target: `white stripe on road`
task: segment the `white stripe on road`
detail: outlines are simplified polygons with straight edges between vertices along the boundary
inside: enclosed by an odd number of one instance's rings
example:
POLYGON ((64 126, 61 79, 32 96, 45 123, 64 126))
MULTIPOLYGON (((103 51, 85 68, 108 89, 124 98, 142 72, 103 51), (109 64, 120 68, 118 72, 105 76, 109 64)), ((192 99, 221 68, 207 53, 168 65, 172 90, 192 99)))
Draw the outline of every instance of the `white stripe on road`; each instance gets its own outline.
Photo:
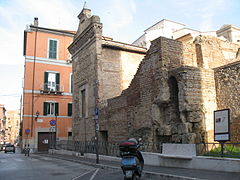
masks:
POLYGON ((15 160, 21 162, 24 160, 20 159, 16 159, 18 158, 14 159, 15 160))
POLYGON ((46 160, 47 161, 51 160, 51 158, 41 157, 42 160, 46 160))
POLYGON ((35 161, 40 161, 37 159, 30 159, 28 160, 35 161))
POLYGON ((91 173, 92 171, 93 170, 86 172, 82 174, 79 176, 73 178, 70 180, 75 180, 86 175, 87 174, 91 173))
POLYGON ((99 170, 99 168, 97 169, 96 170, 89 180, 93 180, 98 172, 99 170))

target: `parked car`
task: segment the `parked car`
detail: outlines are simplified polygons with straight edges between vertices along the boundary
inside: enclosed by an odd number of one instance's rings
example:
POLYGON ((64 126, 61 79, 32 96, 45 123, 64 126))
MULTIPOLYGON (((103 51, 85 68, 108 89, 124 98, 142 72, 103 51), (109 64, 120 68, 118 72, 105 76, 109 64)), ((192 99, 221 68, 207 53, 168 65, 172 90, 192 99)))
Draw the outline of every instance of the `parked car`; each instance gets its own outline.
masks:
POLYGON ((4 150, 6 152, 4 153, 11 152, 15 153, 15 146, 10 144, 9 144, 7 145, 6 146, 4 150))

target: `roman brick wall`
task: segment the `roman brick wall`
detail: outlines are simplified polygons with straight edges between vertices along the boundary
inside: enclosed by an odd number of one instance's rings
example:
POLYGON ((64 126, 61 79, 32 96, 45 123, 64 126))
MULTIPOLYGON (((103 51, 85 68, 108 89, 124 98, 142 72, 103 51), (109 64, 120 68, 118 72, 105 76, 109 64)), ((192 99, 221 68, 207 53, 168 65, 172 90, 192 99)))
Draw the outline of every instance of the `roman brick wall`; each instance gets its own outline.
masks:
POLYGON ((196 48, 194 42, 193 44, 192 38, 191 40, 183 42, 183 58, 182 65, 192 66, 194 67, 198 67, 197 60, 196 48))
POLYGON ((195 38, 194 44, 196 45, 196 50, 198 67, 209 68, 213 68, 221 66, 236 61, 235 57, 239 47, 239 44, 237 44, 222 40, 218 38, 210 36, 201 36, 201 35, 195 38))
POLYGON ((187 68, 184 70, 176 70, 178 66, 180 66, 182 58, 182 47, 181 43, 173 40, 161 37, 153 42, 147 54, 141 63, 128 89, 124 90, 121 95, 121 96, 108 100, 108 105, 104 110, 100 117, 100 122, 103 124, 108 123, 108 127, 104 130, 108 129, 109 141, 116 141, 125 139, 129 137, 142 137, 147 142, 155 142, 157 136, 171 136, 170 142, 195 142, 196 137, 202 138, 202 121, 203 117, 199 105, 202 101, 201 93, 197 91, 201 91, 201 71, 197 68, 191 71, 187 68), (188 114, 176 115, 178 110, 171 98, 171 92, 169 92, 169 79, 171 76, 176 77, 180 92, 179 105, 181 112, 185 113, 188 112, 188 114), (183 117, 188 118, 190 119, 183 119, 183 117), (185 123, 181 123, 184 121, 188 121, 185 123), (198 137, 195 133, 198 132, 198 137))
POLYGON ((230 110, 230 129, 231 135, 230 137, 232 142, 239 142, 240 140, 240 135, 239 137, 240 131, 240 103, 239 99, 240 95, 240 61, 237 61, 237 62, 217 68, 215 70, 216 91, 217 93, 217 101, 218 109, 224 109, 229 108, 230 110))
MULTIPOLYGON (((122 91, 127 88, 133 76, 136 72, 138 66, 144 55, 146 50, 144 48, 134 47, 130 45, 112 41, 112 39, 102 38, 102 24, 100 23, 100 19, 94 16, 88 17, 88 15, 84 16, 84 12, 88 14, 89 12, 83 11, 79 16, 80 20, 80 24, 77 35, 75 36, 74 41, 69 48, 73 58, 74 91, 73 102, 74 109, 73 126, 73 135, 75 140, 86 141, 84 140, 90 141, 95 135, 95 112, 96 108, 100 109, 106 105, 107 99, 115 97, 121 94, 122 91), (82 117, 82 97, 81 92, 84 88, 86 91, 86 118, 82 117), (81 26, 81 20, 85 24, 81 26)), ((103 131, 107 126, 114 126, 114 123, 100 127, 103 131)))
POLYGON ((73 131, 75 139, 76 140, 84 141, 86 137, 87 141, 89 141, 95 134, 95 123, 92 117, 94 116, 95 108, 95 88, 96 88, 94 83, 96 78, 95 68, 96 54, 95 54, 91 52, 96 52, 95 48, 97 44, 93 43, 87 48, 80 51, 76 57, 76 61, 75 59, 73 63, 74 86, 73 105, 74 105, 73 110, 73 131), (81 91, 83 90, 87 91, 86 92, 86 107, 88 107, 85 112, 86 116, 82 118, 82 106, 81 101, 82 103, 81 91))
POLYGON ((95 122, 94 118, 95 113, 95 109, 98 97, 96 91, 97 93, 97 59, 101 45, 102 33, 102 25, 98 16, 90 16, 88 11, 83 10, 79 16, 80 20, 79 28, 77 33, 72 44, 70 45, 69 50, 71 52, 73 61, 74 90, 73 97, 73 136, 74 140, 84 141, 88 141, 92 140, 95 135, 95 122), (82 93, 83 90, 85 90, 85 111, 83 114, 82 93))
POLYGON ((214 75, 213 70, 181 65, 183 61, 183 47, 181 43, 173 40, 161 37, 152 42, 151 47, 143 60, 140 64, 138 69, 129 87, 119 96, 108 100, 108 106, 102 109, 100 117, 100 131, 108 131, 108 141, 118 141, 123 140, 129 137, 142 137, 144 141, 151 143, 164 142, 187 143, 208 142, 213 140, 213 112, 216 108, 216 99, 214 75))
POLYGON ((102 46, 101 53, 98 59, 98 79, 99 83, 98 90, 99 96, 99 102, 106 101, 106 100, 120 95, 122 91, 128 87, 135 74, 140 63, 145 54, 145 52, 130 52, 127 50, 122 50, 115 47, 111 47, 104 45, 105 41, 102 41, 102 46))

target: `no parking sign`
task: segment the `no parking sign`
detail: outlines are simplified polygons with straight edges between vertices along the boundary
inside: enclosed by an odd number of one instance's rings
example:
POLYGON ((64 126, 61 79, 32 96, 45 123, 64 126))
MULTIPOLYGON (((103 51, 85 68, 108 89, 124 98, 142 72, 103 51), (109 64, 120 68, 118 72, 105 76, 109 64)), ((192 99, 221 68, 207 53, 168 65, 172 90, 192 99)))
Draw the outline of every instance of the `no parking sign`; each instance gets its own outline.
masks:
POLYGON ((56 124, 56 120, 50 120, 50 124, 51 126, 55 126, 56 124))
POLYGON ((25 129, 25 133, 28 135, 30 133, 30 129, 25 129))

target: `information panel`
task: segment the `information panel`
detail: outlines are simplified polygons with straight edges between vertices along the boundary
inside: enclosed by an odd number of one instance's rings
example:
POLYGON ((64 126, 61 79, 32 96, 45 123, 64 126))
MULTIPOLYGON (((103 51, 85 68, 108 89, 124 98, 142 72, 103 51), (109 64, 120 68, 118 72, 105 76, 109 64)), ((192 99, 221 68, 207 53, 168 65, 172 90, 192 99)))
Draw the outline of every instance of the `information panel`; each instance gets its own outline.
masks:
POLYGON ((214 140, 217 141, 229 141, 230 139, 230 109, 222 109, 224 110, 220 110, 214 111, 214 140))

